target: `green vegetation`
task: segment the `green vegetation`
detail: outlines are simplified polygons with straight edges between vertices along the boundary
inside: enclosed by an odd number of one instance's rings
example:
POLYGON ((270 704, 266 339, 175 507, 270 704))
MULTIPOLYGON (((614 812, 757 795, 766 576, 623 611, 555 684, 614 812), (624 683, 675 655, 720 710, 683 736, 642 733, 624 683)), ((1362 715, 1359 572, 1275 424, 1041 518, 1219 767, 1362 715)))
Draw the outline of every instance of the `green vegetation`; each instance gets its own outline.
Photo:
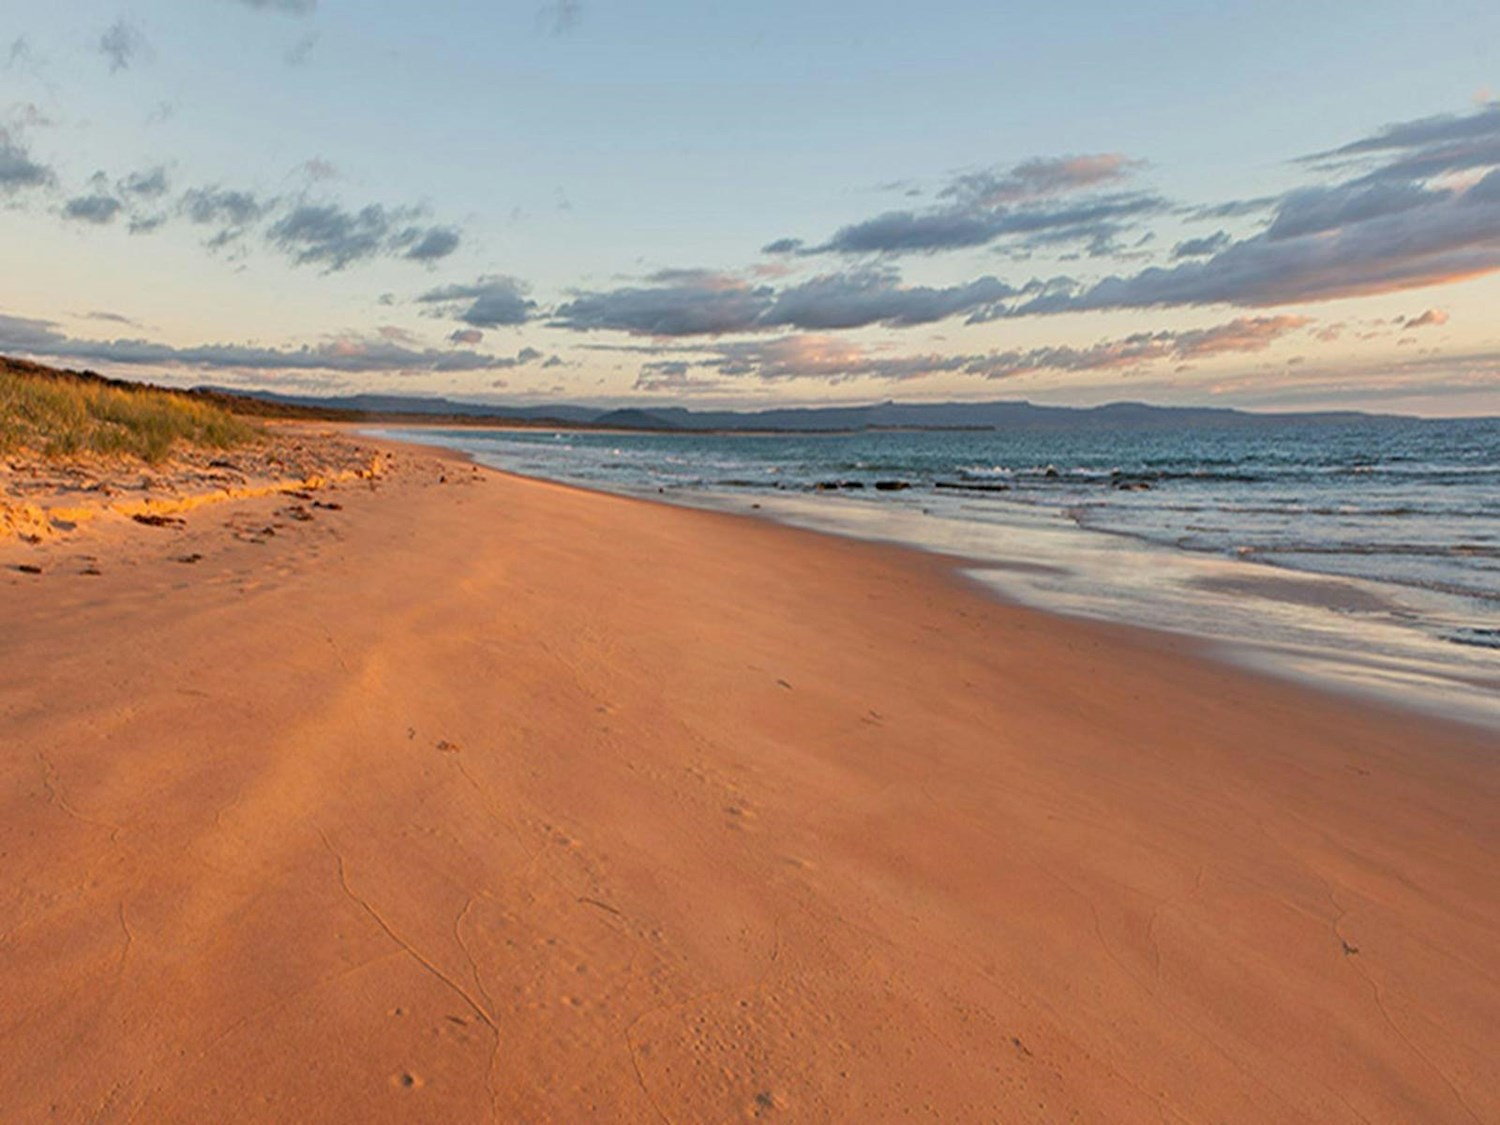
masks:
POLYGON ((32 364, 0 360, 0 452, 31 450, 54 458, 88 453, 134 457, 152 463, 161 462, 178 444, 227 449, 256 439, 260 432, 255 426, 210 403, 159 388, 134 386, 85 374, 62 372, 32 364))

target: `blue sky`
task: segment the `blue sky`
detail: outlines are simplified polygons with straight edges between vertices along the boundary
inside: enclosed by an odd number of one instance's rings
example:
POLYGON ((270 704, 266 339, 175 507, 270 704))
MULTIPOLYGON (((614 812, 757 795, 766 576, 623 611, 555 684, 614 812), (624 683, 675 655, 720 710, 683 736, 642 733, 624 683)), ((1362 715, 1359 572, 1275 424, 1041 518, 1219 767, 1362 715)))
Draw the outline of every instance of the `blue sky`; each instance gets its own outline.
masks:
POLYGON ((853 4, 356 3, 337 0, 75 0, 66 6, 6 0, 0 35, 0 350, 147 379, 330 393, 393 390, 520 402, 551 400, 722 405, 1019 397, 1069 404, 1126 399, 1269 407, 1350 406, 1444 414, 1500 412, 1500 138, 1500 10, 1482 4, 853 4))

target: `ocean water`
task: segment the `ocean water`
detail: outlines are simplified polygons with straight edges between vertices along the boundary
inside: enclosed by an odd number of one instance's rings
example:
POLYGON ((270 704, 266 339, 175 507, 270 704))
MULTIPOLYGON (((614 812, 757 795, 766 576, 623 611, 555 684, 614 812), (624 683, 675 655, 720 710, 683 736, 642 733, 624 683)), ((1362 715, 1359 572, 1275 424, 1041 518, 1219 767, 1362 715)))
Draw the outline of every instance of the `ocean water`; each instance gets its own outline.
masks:
POLYGON ((967 560, 967 571, 1007 598, 1052 610, 1190 634, 1212 643, 1223 655, 1275 673, 1312 677, 1332 686, 1500 728, 1500 419, 1372 421, 1169 430, 1153 428, 766 434, 623 433, 475 430, 390 431, 392 436, 460 449, 486 464, 512 472, 621 493, 748 512, 806 527, 950 553, 967 560))

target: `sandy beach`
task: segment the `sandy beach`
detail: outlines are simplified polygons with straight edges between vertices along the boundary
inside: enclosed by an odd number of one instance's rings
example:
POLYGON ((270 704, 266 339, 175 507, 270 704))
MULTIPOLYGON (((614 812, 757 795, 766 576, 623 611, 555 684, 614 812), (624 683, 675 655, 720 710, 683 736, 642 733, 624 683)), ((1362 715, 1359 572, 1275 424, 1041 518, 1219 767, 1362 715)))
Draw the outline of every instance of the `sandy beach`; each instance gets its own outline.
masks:
POLYGON ((40 542, 0 541, 0 1121, 517 1121, 1492 1122, 1500 1117, 1500 768, 1494 735, 1328 696, 1203 660, 1186 641, 1050 616, 996 602, 932 556, 506 476, 425 450, 366 442, 389 452, 378 475, 188 508, 161 526, 104 518, 40 542))

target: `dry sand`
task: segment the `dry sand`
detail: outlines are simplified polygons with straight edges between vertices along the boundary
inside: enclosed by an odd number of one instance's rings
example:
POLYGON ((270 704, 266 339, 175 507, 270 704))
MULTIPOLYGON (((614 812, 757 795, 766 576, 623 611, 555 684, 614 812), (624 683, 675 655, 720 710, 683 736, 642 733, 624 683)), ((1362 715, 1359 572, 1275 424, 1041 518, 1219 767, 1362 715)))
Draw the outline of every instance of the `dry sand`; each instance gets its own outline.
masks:
POLYGON ((1500 1120, 1500 838, 1495 737, 1337 700, 1211 664, 1176 642, 1003 606, 949 576, 941 560, 772 526, 518 480, 402 449, 381 482, 337 485, 308 502, 270 496, 190 511, 181 527, 113 523, 41 544, 0 547, 0 1121, 722 1121, 1491 1122, 1500 1120))

